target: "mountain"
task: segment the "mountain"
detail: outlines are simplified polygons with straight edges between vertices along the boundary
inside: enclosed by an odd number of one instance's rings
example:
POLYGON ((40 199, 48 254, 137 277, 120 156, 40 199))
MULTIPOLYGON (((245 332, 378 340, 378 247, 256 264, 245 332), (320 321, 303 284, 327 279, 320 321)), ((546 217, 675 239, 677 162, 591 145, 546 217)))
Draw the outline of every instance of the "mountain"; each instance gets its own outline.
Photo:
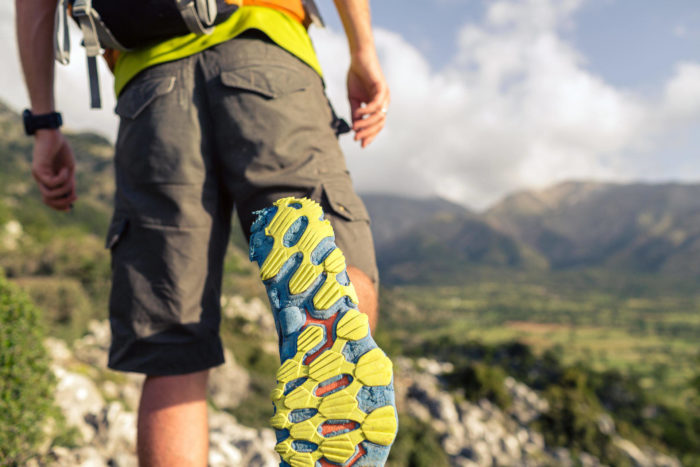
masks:
POLYGON ((470 212, 465 207, 440 198, 418 199, 386 194, 361 194, 372 220, 372 230, 375 247, 379 249, 388 246, 396 237, 409 231, 436 216, 443 215, 467 216, 470 212))
POLYGON ((460 276, 479 267, 502 268, 525 270, 567 270, 598 268, 627 273, 660 274, 671 277, 700 277, 700 184, 647 184, 643 183, 623 184, 588 182, 567 182, 542 190, 521 191, 508 196, 484 213, 478 214, 444 200, 417 200, 393 196, 373 195, 364 197, 372 218, 378 261, 383 277, 390 281, 409 282, 430 277, 460 276))
POLYGON ((605 267, 634 272, 692 275, 700 275, 700 185, 666 184, 622 184, 579 182, 566 182, 541 191, 523 191, 507 197, 486 212, 483 218, 500 231, 520 240, 542 254, 554 269, 585 267, 605 267))
POLYGON ((539 269, 546 267, 547 262, 537 253, 514 237, 499 231, 477 215, 463 207, 441 199, 415 199, 386 195, 375 194, 362 196, 372 219, 372 228, 377 254, 378 265, 382 273, 383 280, 394 282, 432 281, 438 278, 450 277, 455 280, 477 267, 483 266, 500 268, 539 269))

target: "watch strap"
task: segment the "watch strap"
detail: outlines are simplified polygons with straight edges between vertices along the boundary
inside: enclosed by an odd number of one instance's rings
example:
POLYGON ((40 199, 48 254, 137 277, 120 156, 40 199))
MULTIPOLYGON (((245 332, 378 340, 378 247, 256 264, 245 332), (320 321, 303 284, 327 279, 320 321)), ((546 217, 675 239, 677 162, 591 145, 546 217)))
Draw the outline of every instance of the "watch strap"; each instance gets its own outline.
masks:
POLYGON ((40 114, 36 115, 31 113, 30 109, 26 109, 23 113, 23 119, 26 135, 33 135, 38 129, 56 129, 62 126, 62 115, 58 112, 52 112, 44 114, 40 114))

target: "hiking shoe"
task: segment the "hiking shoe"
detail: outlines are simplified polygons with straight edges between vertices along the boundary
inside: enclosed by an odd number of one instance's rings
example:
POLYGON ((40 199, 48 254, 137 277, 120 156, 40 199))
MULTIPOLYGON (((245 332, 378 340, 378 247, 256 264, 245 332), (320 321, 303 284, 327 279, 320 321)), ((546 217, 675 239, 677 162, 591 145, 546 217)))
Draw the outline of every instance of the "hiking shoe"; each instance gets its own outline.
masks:
POLYGON ((398 427, 394 398, 392 363, 371 337, 367 316, 358 311, 358 297, 347 275, 344 254, 335 246, 333 230, 328 220, 324 220, 322 208, 315 202, 307 199, 284 198, 279 200, 271 207, 258 212, 258 217, 251 228, 250 259, 259 263, 261 277, 267 289, 280 339, 281 366, 276 374, 277 384, 271 394, 275 412, 270 421, 277 434, 276 450, 282 458, 281 466, 384 466, 398 427))

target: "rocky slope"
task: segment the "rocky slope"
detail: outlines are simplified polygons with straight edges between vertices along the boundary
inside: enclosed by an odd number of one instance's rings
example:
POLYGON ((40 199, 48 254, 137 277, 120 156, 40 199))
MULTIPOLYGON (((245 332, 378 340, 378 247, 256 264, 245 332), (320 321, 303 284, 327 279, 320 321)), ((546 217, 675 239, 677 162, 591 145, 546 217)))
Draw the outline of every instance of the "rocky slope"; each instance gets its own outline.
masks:
MULTIPOLYGON (((109 339, 109 323, 93 321, 88 334, 76 342, 72 351, 60 340, 49 338, 45 343, 53 359, 53 370, 57 378, 56 401, 65 416, 68 426, 74 428, 74 447, 52 446, 49 451, 52 466, 126 467, 138 465, 135 453, 136 416, 142 376, 133 374, 119 374, 105 369, 109 339)), ((278 466, 277 456, 274 451, 275 437, 272 429, 255 429, 240 425, 232 415, 212 408, 209 413, 210 433, 209 466, 278 466)), ((211 372, 209 392, 212 404, 221 409, 235 408, 248 392, 248 373, 237 364, 232 354, 227 351, 227 363, 211 372)))
MULTIPOLYGON (((449 458, 449 464, 457 466, 510 466, 569 465, 600 466, 600 462, 594 457, 585 453, 573 454, 565 449, 546 446, 542 435, 530 427, 532 421, 548 410, 548 403, 534 391, 509 377, 504 382, 513 402, 506 412, 485 400, 470 403, 461 395, 446 391, 441 380, 443 374, 452 370, 452 365, 422 358, 415 361, 405 358, 396 358, 397 402, 401 413, 420 420, 429 426, 438 436, 440 446, 449 458)), ((70 446, 53 445, 45 448, 50 460, 48 465, 96 467, 100 466, 125 467, 138 465, 135 454, 136 411, 142 376, 116 373, 105 369, 109 339, 109 327, 107 322, 92 321, 88 334, 75 342, 71 349, 62 341, 50 337, 45 343, 53 359, 53 370, 57 378, 56 402, 64 413, 68 426, 74 428, 74 438, 70 446)), ((210 443, 209 466, 274 466, 279 464, 274 450, 275 438, 272 429, 255 429, 241 425, 234 417, 222 409, 233 409, 244 400, 250 388, 247 371, 237 364, 233 355, 227 351, 227 364, 212 372, 209 390, 213 407, 210 412, 210 443)), ((246 302, 239 297, 229 297, 226 303, 227 314, 235 314, 242 326, 269 326, 268 316, 258 301, 246 302)), ((680 467, 678 460, 636 446, 629 441, 617 436, 617 446, 625 452, 632 465, 680 467)), ((609 433, 615 433, 614 423, 609 418, 600 418, 599 427, 609 433)))

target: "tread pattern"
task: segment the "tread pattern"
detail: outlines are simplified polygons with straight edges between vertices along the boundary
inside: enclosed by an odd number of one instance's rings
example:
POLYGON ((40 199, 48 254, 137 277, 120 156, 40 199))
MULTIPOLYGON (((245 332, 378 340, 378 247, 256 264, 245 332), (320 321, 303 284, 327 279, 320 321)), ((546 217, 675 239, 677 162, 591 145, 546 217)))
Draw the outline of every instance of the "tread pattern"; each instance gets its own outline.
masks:
POLYGON ((376 345, 354 361, 348 361, 343 351, 347 343, 364 339, 369 335, 368 317, 356 309, 358 300, 353 284, 343 285, 337 278, 346 271, 344 254, 337 248, 332 249, 318 265, 312 261, 312 252, 326 237, 333 237, 333 230, 329 221, 323 219, 323 211, 317 203, 307 199, 285 198, 275 202, 276 212, 264 230, 264 235, 274 240, 266 258, 257 260, 261 264, 261 278, 273 284, 269 288, 287 286, 290 297, 307 291, 324 274, 325 279, 310 300, 316 310, 328 310, 346 297, 349 306, 336 307, 338 311, 325 320, 313 319, 306 309, 306 321, 296 339, 296 353, 281 364, 276 374, 277 384, 271 394, 276 413, 271 419, 271 425, 281 433, 289 432, 287 437, 282 436, 275 448, 285 462, 294 467, 307 467, 328 461, 345 466, 360 462, 364 465, 363 455, 366 451, 360 443, 368 442, 387 447, 394 441, 398 426, 395 406, 384 405, 367 413, 360 408, 358 396, 363 387, 388 386, 393 382, 392 362, 376 345), (285 239, 295 222, 304 215, 308 220, 305 230, 293 245, 285 246, 285 239), (300 263, 288 280, 279 280, 278 274, 291 257, 301 258, 300 263), (291 414, 301 409, 312 416, 300 421, 291 414), (304 450, 298 450, 296 442, 303 442, 304 450))

